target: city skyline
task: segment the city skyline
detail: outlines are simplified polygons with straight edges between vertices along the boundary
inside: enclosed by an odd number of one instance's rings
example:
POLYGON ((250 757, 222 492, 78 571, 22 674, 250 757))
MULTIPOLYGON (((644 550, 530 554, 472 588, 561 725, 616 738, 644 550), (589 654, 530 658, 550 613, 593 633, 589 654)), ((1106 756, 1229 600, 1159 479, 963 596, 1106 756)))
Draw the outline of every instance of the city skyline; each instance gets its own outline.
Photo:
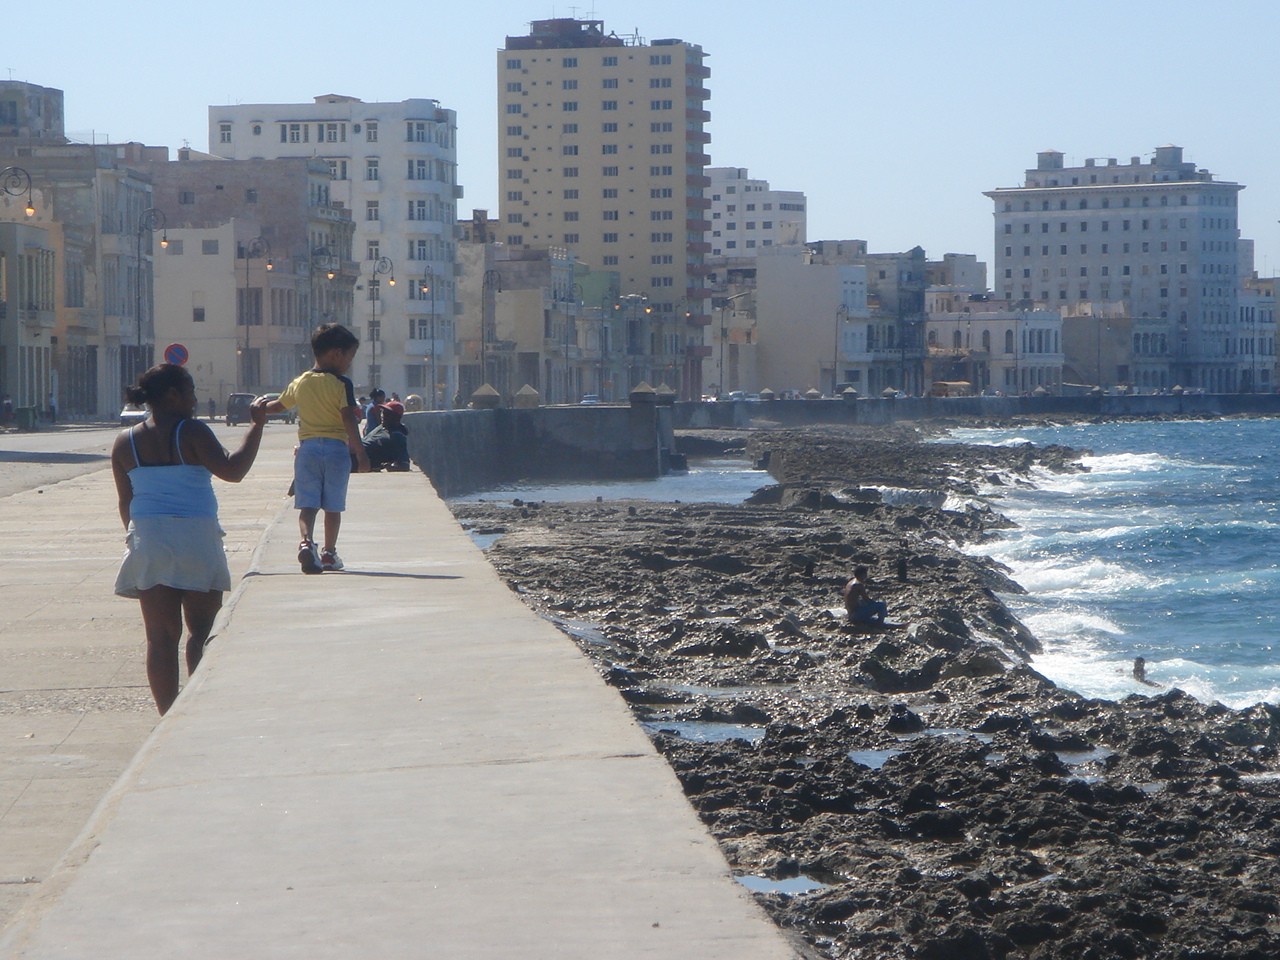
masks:
POLYGON ((360 32, 336 32, 333 25, 355 20, 347 7, 325 0, 308 5, 303 23, 294 9, 263 8, 232 0, 214 9, 185 12, 179 29, 172 6, 141 3, 125 21, 81 2, 72 3, 57 43, 25 44, 0 63, 9 78, 65 90, 68 133, 75 137, 207 150, 207 107, 218 104, 300 102, 331 92, 379 102, 425 96, 458 113, 459 211, 498 209, 498 141, 493 53, 535 19, 559 16, 603 20, 607 31, 698 43, 708 52, 712 165, 742 167, 778 188, 807 194, 810 239, 866 239, 872 250, 891 251, 922 245, 932 258, 953 251, 993 262, 992 208, 982 191, 1019 185, 1039 150, 1061 149, 1070 165, 1091 157, 1147 157, 1166 142, 1184 147, 1187 159, 1223 180, 1242 183, 1240 236, 1256 241, 1256 268, 1265 275, 1280 272, 1280 184, 1270 123, 1250 118, 1264 111, 1271 39, 1280 11, 1257 0, 1234 2, 1220 32, 1205 26, 1203 9, 1190 3, 1114 5, 1088 0, 1070 6, 1071 16, 1001 0, 975 7, 936 2, 868 7, 821 1, 785 14, 754 0, 724 10, 666 2, 603 2, 592 8, 492 0, 469 7, 466 20, 427 15, 403 0, 390 0, 360 19, 360 32), (322 38, 332 32, 360 37, 358 48, 347 54, 322 38))

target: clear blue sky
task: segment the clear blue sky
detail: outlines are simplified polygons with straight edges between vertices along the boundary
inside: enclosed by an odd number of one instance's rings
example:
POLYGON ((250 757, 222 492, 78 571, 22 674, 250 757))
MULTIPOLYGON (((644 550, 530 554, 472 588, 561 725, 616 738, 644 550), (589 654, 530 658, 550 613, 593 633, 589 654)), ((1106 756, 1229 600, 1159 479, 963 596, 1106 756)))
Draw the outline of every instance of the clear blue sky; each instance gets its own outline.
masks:
POLYGON ((968 251, 991 263, 991 205, 981 191, 1019 183, 1040 149, 1061 149, 1070 163, 1088 157, 1145 157, 1164 142, 1184 146, 1186 159, 1224 179, 1245 184, 1239 216, 1243 236, 1257 241, 1257 268, 1280 274, 1280 141, 1276 122, 1280 5, 1271 0, 1233 0, 1207 5, 1189 0, 1077 0, 1071 3, 815 0, 798 6, 764 1, 608 0, 571 4, 480 0, 465 4, 396 0, 367 4, 322 0, 299 4, 234 0, 192 5, 140 0, 125 10, 83 0, 57 0, 31 19, 40 28, 26 31, 12 17, 0 75, 65 89, 68 131, 170 146, 207 147, 207 105, 234 102, 300 102, 332 91, 374 101, 432 97, 459 114, 460 215, 475 207, 497 211, 495 52, 508 34, 525 33, 529 20, 572 15, 602 19, 609 31, 700 43, 708 54, 713 164, 744 167, 778 187, 808 193, 810 239, 866 238, 874 251, 904 250, 919 244, 931 255, 968 251))

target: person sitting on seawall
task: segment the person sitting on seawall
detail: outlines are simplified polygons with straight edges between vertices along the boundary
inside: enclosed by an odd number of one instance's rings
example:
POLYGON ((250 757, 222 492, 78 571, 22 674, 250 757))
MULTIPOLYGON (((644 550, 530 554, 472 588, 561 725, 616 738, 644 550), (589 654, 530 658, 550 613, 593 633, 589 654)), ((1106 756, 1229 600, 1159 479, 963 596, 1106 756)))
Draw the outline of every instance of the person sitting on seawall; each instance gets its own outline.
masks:
POLYGON ((197 419, 197 401, 193 379, 182 366, 163 364, 148 369, 126 393, 129 403, 148 405, 149 417, 117 436, 111 457, 120 515, 127 530, 125 555, 116 578, 114 593, 140 601, 147 643, 146 670, 158 713, 165 714, 178 696, 180 684, 179 650, 184 620, 190 633, 184 653, 189 675, 197 668, 224 595, 231 585, 212 477, 235 483, 245 478, 256 458, 266 418, 266 399, 258 398, 250 407, 251 424, 236 452, 228 454, 207 424, 197 419))
POLYGON ((883 624, 887 613, 887 605, 883 602, 871 598, 868 585, 869 571, 865 565, 857 565, 854 570, 854 576, 845 585, 842 591, 842 595, 849 620, 854 623, 868 623, 883 624))
POLYGON ((361 435, 366 436, 382 423, 382 406, 385 401, 386 393, 380 388, 375 388, 370 392, 368 405, 364 407, 364 420, 361 435))

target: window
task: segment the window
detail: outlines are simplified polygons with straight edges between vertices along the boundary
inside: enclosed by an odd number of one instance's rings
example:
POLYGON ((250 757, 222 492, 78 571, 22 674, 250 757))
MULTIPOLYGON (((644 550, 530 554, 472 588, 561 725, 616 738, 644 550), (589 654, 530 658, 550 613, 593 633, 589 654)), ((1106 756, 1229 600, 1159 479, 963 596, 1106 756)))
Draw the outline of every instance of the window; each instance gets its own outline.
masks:
POLYGON ((612 66, 618 66, 618 60, 617 56, 605 56, 602 61, 602 65, 607 67, 612 66))
MULTIPOLYGON (((651 133, 668 133, 673 132, 673 123, 670 121, 656 121, 651 123, 651 133)), ((714 198, 720 200, 719 195, 714 198)))
POLYGON ((574 144, 567 144, 562 146, 562 155, 567 156, 578 156, 578 145, 574 144))
POLYGON ((509 234, 507 240, 508 245, 517 246, 523 245, 523 236, 520 234, 509 234))
POLYGON ((369 121, 365 123, 366 142, 378 142, 378 125, 377 121, 369 121))
POLYGON ((506 134, 509 136, 522 136, 523 132, 523 129, 521 125, 509 125, 506 129, 506 134))
POLYGON ((506 154, 507 158, 518 159, 523 159, 523 147, 508 147, 506 154))
POLYGON ((522 113, 522 105, 519 103, 508 103, 505 108, 507 115, 518 115, 522 113))
POLYGON ((562 68, 574 68, 578 66, 578 62, 576 57, 564 57, 562 61, 562 68))
POLYGON ((205 307, 193 307, 193 313, 192 318, 193 322, 205 322, 205 307))
POLYGON ((219 137, 220 143, 230 143, 232 139, 231 132, 232 128, 230 123, 220 123, 219 137))
POLYGON ((566 123, 562 124, 562 134, 570 135, 578 133, 578 125, 575 121, 574 123, 566 123))
POLYGON ((616 199, 618 196, 618 188, 604 188, 602 192, 603 199, 616 199))
POLYGON ((575 101, 567 101, 562 103, 562 109, 566 112, 576 112, 578 108, 578 103, 575 101))
POLYGON ((579 195, 578 189, 574 188, 572 189, 565 189, 563 192, 563 199, 570 200, 574 200, 578 199, 579 195))
POLYGON ((613 266, 618 265, 619 259, 617 255, 605 255, 602 259, 602 265, 607 266, 613 266))
POLYGON ((665 221, 673 219, 673 211, 669 210, 655 210, 650 213, 651 221, 665 221))
POLYGON ((604 243, 614 243, 618 242, 618 233, 614 232, 608 232, 603 234, 602 238, 604 243))
MULTIPOLYGON (((650 195, 652 199, 661 199, 670 198, 673 196, 673 192, 672 188, 651 188, 650 195)), ((719 217, 718 211, 715 216, 719 217)))
POLYGON ((193 191, 179 191, 179 204, 195 204, 195 195, 193 191))
POLYGON ((308 124, 298 123, 289 123, 285 124, 281 124, 281 142, 287 142, 293 144, 309 142, 309 132, 310 128, 308 124))
POLYGON ((563 235, 563 243, 567 245, 575 245, 579 243, 579 235, 576 233, 567 233, 563 235))
POLYGON ((204 239, 202 242, 202 254, 207 255, 217 255, 219 252, 219 239, 204 239))
POLYGON ((515 93, 522 92, 522 83, 517 81, 514 81, 506 83, 506 91, 515 93))
POLYGON ((573 167, 565 167, 562 171, 562 175, 567 178, 577 177, 579 174, 577 166, 573 167))
POLYGON ((666 88, 670 88, 672 85, 672 80, 668 77, 661 78, 650 78, 649 85, 651 89, 666 88))
POLYGON ((650 242, 654 243, 673 242, 673 233, 663 233, 655 232, 650 234, 650 242))
POLYGON ((673 166, 652 166, 649 168, 650 172, 650 176, 666 176, 673 175, 673 166))
POLYGON ((578 211, 565 211, 563 215, 566 222, 574 222, 578 221, 579 217, 578 211))
POLYGON ((516 180, 523 179, 523 172, 521 168, 511 168, 506 171, 506 178, 516 180))
POLYGON ((618 124, 615 122, 604 122, 602 125, 602 133, 616 133, 618 129, 618 124))
POLYGON ((562 90, 576 90, 579 82, 575 79, 567 79, 562 81, 562 90))
POLYGON ((669 100, 653 100, 650 105, 652 110, 669 110, 673 109, 673 101, 669 100))
POLYGON ((425 221, 428 219, 428 204, 426 200, 420 199, 408 201, 408 220, 425 221))
POLYGON ((618 82, 617 78, 605 78, 603 81, 603 89, 614 89, 618 87, 618 82))
POLYGON ((672 63, 672 59, 670 54, 657 55, 656 53, 649 56, 649 65, 668 65, 672 63))
POLYGON ((602 144, 602 154, 609 155, 618 154, 618 144, 602 144))
POLYGON ((619 167, 615 166, 605 166, 602 170, 603 176, 610 177, 615 177, 619 175, 619 167))
POLYGON ((517 58, 508 58, 506 61, 506 69, 522 69, 522 60, 517 58))
POLYGON ((366 259, 371 260, 377 260, 380 256, 380 240, 368 240, 366 248, 366 259))
POLYGON ((431 141, 430 132, 430 125, 424 121, 408 121, 406 129, 408 142, 421 142, 425 143, 431 141))
POLYGON ((379 178, 379 159, 366 159, 365 179, 368 181, 377 181, 379 178))
POLYGON ((619 210, 606 210, 602 212, 602 219, 608 221, 615 221, 619 220, 619 210))
POLYGON ((256 188, 245 188, 245 204, 256 204, 258 201, 258 192, 256 188))
POLYGON ((379 201, 374 200, 370 200, 366 202, 366 221, 377 221, 380 219, 379 214, 379 201))
POLYGON ((343 123, 327 123, 322 125, 324 137, 324 142, 332 143, 345 142, 346 138, 346 125, 343 123))
POLYGON ((618 108, 618 102, 615 100, 606 100, 602 102, 602 110, 607 111, 616 111, 618 108))
POLYGON ((650 153, 654 155, 667 154, 671 154, 673 151, 673 144, 650 144, 650 153))

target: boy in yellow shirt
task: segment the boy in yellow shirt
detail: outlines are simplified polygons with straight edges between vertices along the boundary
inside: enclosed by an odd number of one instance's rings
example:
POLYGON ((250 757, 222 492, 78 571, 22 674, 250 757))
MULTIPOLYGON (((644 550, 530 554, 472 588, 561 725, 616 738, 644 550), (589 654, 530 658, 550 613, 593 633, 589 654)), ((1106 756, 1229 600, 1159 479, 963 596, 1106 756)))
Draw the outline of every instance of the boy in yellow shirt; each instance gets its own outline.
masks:
POLYGON ((353 460, 359 472, 369 472, 370 464, 359 435, 359 410, 348 374, 360 343, 353 333, 339 324, 325 324, 317 328, 310 339, 316 366, 291 382, 278 399, 267 404, 267 413, 279 413, 297 407, 299 444, 294 461, 294 492, 301 536, 298 558, 303 573, 313 574, 344 569, 336 548, 353 460), (318 552, 314 539, 315 522, 320 511, 324 511, 324 547, 318 552))

